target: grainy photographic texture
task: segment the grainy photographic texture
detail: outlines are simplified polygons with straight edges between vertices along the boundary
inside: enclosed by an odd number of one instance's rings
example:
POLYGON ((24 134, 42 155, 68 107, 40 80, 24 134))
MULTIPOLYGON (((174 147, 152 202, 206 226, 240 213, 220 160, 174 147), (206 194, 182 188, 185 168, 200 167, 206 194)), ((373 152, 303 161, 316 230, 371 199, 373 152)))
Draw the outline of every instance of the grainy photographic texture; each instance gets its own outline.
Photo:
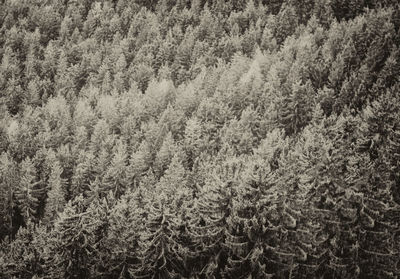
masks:
POLYGON ((400 8, 398 0, 65 0, 0 0, 0 279, 137 279, 226 279, 303 278, 307 279, 400 278, 400 8))

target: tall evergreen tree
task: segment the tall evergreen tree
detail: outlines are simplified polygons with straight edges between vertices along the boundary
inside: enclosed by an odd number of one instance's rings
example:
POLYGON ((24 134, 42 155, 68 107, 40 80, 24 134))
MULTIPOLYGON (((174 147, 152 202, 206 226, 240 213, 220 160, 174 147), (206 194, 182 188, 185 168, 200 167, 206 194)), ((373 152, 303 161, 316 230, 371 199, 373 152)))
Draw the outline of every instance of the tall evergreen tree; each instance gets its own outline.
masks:
POLYGON ((126 191, 129 185, 128 183, 127 168, 128 159, 126 145, 120 140, 116 145, 114 150, 114 155, 111 162, 109 167, 108 167, 104 176, 103 182, 101 186, 102 187, 101 191, 106 194, 110 191, 112 191, 117 199, 126 191))
POLYGON ((29 220, 26 227, 21 227, 18 231, 13 242, 11 243, 8 251, 4 255, 0 255, 0 269, 5 279, 7 277, 12 278, 30 278, 43 275, 43 270, 42 266, 43 258, 41 258, 40 248, 36 239, 41 233, 40 228, 36 228, 29 220))
POLYGON ((54 161, 52 166, 50 175, 48 185, 49 190, 47 194, 47 198, 45 210, 45 214, 44 218, 47 223, 52 223, 58 217, 58 213, 62 212, 64 206, 66 202, 66 193, 65 189, 66 183, 65 179, 62 178, 62 174, 63 170, 58 161, 54 161))
POLYGON ((0 229, 0 240, 7 236, 11 237, 16 227, 14 223, 16 204, 14 193, 16 189, 13 188, 13 185, 16 185, 18 180, 17 169, 17 165, 7 153, 2 153, 0 157, 0 181, 1 185, 0 190, 1 207, 0 212, 0 217, 2 221, 0 229))
POLYGON ((85 216, 92 213, 90 211, 86 211, 83 197, 80 195, 67 203, 63 211, 55 223, 49 243, 49 253, 46 264, 47 270, 47 274, 54 278, 76 278, 89 277, 91 268, 89 263, 91 255, 93 251, 94 240, 90 230, 90 224, 85 216))
POLYGON ((17 203, 25 222, 32 221, 37 221, 38 208, 44 193, 43 181, 37 181, 36 174, 36 170, 30 158, 26 158, 20 165, 21 169, 20 174, 20 181, 15 193, 17 203))

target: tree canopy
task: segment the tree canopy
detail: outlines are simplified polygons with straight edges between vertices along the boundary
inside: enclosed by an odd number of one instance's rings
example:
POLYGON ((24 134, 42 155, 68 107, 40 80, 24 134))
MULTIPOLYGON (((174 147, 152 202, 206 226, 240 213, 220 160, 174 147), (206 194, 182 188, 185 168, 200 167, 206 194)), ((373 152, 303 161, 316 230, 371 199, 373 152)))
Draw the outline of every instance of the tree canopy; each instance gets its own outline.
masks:
POLYGON ((18 1, 4 0, 0 5, 0 278, 369 278, 399 278, 400 272, 400 8, 398 0, 342 0, 304 1, 282 0, 152 0, 18 1))

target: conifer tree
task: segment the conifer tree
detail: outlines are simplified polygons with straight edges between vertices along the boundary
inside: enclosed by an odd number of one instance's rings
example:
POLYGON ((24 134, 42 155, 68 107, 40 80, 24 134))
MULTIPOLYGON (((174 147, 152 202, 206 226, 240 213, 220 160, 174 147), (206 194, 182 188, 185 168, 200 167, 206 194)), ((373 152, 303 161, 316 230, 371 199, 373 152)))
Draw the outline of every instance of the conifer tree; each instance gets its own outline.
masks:
POLYGON ((63 211, 55 223, 49 246, 50 251, 46 265, 48 269, 48 274, 54 278, 76 278, 89 277, 91 268, 89 263, 93 248, 94 242, 90 230, 90 223, 87 223, 86 215, 91 214, 91 212, 85 210, 84 200, 81 194, 67 203, 63 211))
POLYGON ((147 202, 145 195, 148 194, 141 187, 131 191, 129 188, 126 192, 111 210, 109 220, 109 231, 105 241, 110 253, 104 255, 104 267, 105 273, 114 278, 120 277, 127 278, 135 276, 135 271, 141 263, 138 257, 140 250, 138 249, 138 245, 140 234, 143 224, 142 219, 145 215, 144 206, 147 202))
POLYGON ((158 195, 153 197, 153 194, 145 207, 148 213, 139 243, 142 266, 135 271, 136 276, 142 276, 145 278, 178 278, 182 276, 187 277, 189 271, 186 266, 186 259, 188 256, 188 248, 186 247, 188 239, 186 231, 188 208, 192 194, 186 183, 185 171, 177 155, 175 155, 169 167, 155 188, 158 195))
POLYGON ((61 177, 63 170, 59 162, 58 161, 54 161, 52 166, 50 175, 48 185, 49 190, 47 194, 48 198, 47 198, 45 210, 45 214, 44 218, 48 224, 53 223, 57 216, 62 210, 66 202, 66 191, 65 187, 66 181, 61 177))
POLYGON ((231 120, 229 127, 224 127, 221 138, 221 140, 228 144, 230 147, 234 148, 237 154, 246 154, 250 153, 253 147, 257 146, 258 141, 261 136, 259 129, 259 116, 250 106, 242 111, 240 120, 231 120))
POLYGON ((9 249, 2 257, 0 254, 0 269, 2 272, 2 276, 6 276, 10 278, 31 278, 35 276, 39 276, 43 274, 43 269, 41 264, 43 260, 40 253, 40 248, 35 238, 40 234, 40 229, 35 229, 35 226, 29 220, 26 227, 20 227, 16 235, 14 240, 10 245, 9 249))
POLYGON ((128 187, 127 168, 127 162, 128 162, 126 145, 120 140, 115 146, 114 151, 114 155, 111 162, 109 167, 108 167, 104 176, 103 182, 101 186, 101 190, 103 193, 107 193, 110 191, 112 191, 115 197, 118 198, 125 192, 128 187))
POLYGON ((113 88, 115 88, 118 92, 122 92, 126 90, 128 86, 126 78, 126 72, 127 64, 125 56, 122 52, 121 54, 116 62, 115 69, 116 67, 113 83, 113 88))
POLYGON ((185 230, 186 224, 187 204, 191 196, 182 179, 182 171, 183 167, 179 164, 175 156, 170 167, 167 171, 164 177, 164 184, 161 180, 158 188, 159 195, 148 201, 146 208, 148 212, 143 230, 139 242, 139 255, 142 265, 135 270, 135 276, 146 278, 174 278, 187 277, 190 270, 187 269, 186 262, 188 255, 188 250, 186 241, 188 237, 185 230), (167 185, 175 185, 172 187, 167 187, 167 185))
POLYGON ((44 193, 44 189, 42 186, 43 182, 36 179, 36 170, 30 158, 26 158, 21 164, 20 181, 15 193, 17 203, 25 222, 32 221, 37 221, 37 211, 42 198, 44 193))
POLYGON ((359 241, 360 249, 360 267, 362 276, 373 276, 373 274, 381 274, 380 276, 394 277, 397 271, 393 266, 396 262, 395 255, 399 250, 399 246, 394 244, 397 238, 393 234, 399 223, 398 214, 400 210, 398 192, 395 186, 397 178, 397 159, 399 151, 397 141, 398 128, 393 123, 399 114, 399 108, 397 104, 393 105, 392 101, 397 95, 392 87, 382 96, 365 109, 361 115, 363 125, 359 125, 357 132, 358 140, 357 146, 360 154, 353 159, 356 167, 350 168, 353 177, 357 177, 360 172, 364 170, 366 179, 365 183, 358 186, 362 194, 360 204, 360 234, 363 238, 359 241), (378 246, 377 242, 381 242, 384 239, 378 246))
POLYGON ((292 90, 288 95, 284 97, 283 101, 282 106, 279 111, 279 121, 285 129, 288 135, 299 132, 308 122, 311 118, 312 108, 312 101, 313 90, 311 85, 308 81, 305 85, 298 83, 293 84, 292 90))
POLYGON ((190 196, 190 192, 188 188, 187 181, 187 176, 186 171, 182 163, 182 159, 177 152, 171 159, 167 169, 166 169, 164 174, 161 178, 158 185, 156 185, 156 189, 161 190, 164 194, 170 198, 172 198, 174 195, 186 197, 186 196, 190 196))
POLYGON ((89 152, 83 152, 79 154, 73 173, 71 184, 71 192, 73 197, 77 196, 86 192, 89 188, 90 182, 94 180, 94 167, 93 162, 95 158, 93 154, 89 152))
POLYGON ((166 136, 159 151, 157 153, 154 163, 154 169, 156 173, 160 178, 164 173, 165 171, 168 167, 171 162, 172 159, 175 154, 178 153, 178 147, 177 147, 170 131, 166 136))
POLYGON ((137 83, 139 88, 142 92, 144 94, 153 76, 153 69, 148 65, 144 63, 142 63, 134 67, 133 70, 133 80, 137 83))
POLYGON ((196 268, 198 276, 212 277, 222 273, 226 262, 227 252, 223 245, 225 240, 229 217, 232 213, 232 201, 235 191, 233 184, 237 175, 234 164, 232 170, 227 163, 226 168, 222 167, 218 170, 214 170, 213 174, 208 177, 198 196, 192 215, 194 218, 190 221, 189 232, 193 242, 191 250, 194 254, 196 259, 196 268))
POLYGON ((185 120, 184 115, 184 113, 178 106, 174 105, 173 107, 171 103, 169 103, 166 108, 161 115, 159 120, 158 125, 164 129, 171 132, 172 135, 174 140, 178 141, 182 139, 183 135, 183 128, 185 120))
POLYGON ((15 224, 13 222, 16 206, 16 201, 14 195, 15 190, 12 186, 17 184, 17 165, 10 156, 6 153, 2 153, 0 157, 0 201, 1 199, 0 216, 1 220, 2 220, 0 228, 0 240, 7 236, 11 237, 12 233, 15 228, 15 224))
POLYGON ((132 154, 129 160, 128 173, 128 177, 131 184, 131 185, 135 185, 135 183, 139 182, 141 177, 142 177, 151 166, 152 155, 151 152, 150 147, 148 142, 144 141, 139 145, 138 150, 137 150, 132 154))
POLYGON ((88 263, 87 264, 90 269, 90 273, 92 277, 98 277, 107 278, 109 270, 105 269, 109 261, 109 256, 111 252, 111 248, 107 240, 107 237, 109 233, 110 224, 110 215, 116 203, 115 195, 110 191, 107 196, 103 198, 93 198, 86 210, 89 214, 82 216, 82 223, 86 224, 84 227, 85 232, 91 239, 91 257, 87 259, 88 263))
POLYGON ((202 151, 202 138, 201 140, 202 130, 201 124, 199 121, 196 117, 191 117, 186 123, 184 138, 183 147, 188 159, 188 163, 189 169, 192 169, 194 161, 199 156, 202 151))
MULTIPOLYGON (((360 175, 357 179, 349 170, 358 164, 354 161, 357 155, 349 143, 354 140, 347 132, 355 129, 359 123, 357 119, 353 118, 346 113, 338 117, 332 117, 327 120, 319 120, 311 127, 304 132, 301 144, 303 149, 300 159, 306 170, 300 170, 304 175, 300 176, 299 187, 308 189, 310 197, 306 199, 305 213, 312 221, 312 227, 304 228, 309 232, 307 238, 314 234, 312 242, 315 248, 307 251, 307 261, 299 265, 302 273, 308 272, 326 274, 332 273, 336 276, 340 276, 344 278, 353 278, 360 273, 359 250, 359 223, 365 217, 357 214, 360 209, 359 186, 367 181, 365 169, 356 167, 360 175), (323 127, 328 121, 332 121, 328 129, 323 127), (346 160, 340 155, 346 153, 346 160), (345 248, 338 243, 346 243, 345 248), (326 261, 324 265, 319 264, 326 261)), ((366 164, 369 162, 363 158, 366 164)))
POLYGON ((175 84, 179 85, 180 84, 187 80, 188 76, 189 78, 188 72, 192 63, 192 51, 195 42, 193 32, 190 28, 185 32, 186 36, 182 41, 177 50, 175 58, 174 70, 176 78, 175 84))

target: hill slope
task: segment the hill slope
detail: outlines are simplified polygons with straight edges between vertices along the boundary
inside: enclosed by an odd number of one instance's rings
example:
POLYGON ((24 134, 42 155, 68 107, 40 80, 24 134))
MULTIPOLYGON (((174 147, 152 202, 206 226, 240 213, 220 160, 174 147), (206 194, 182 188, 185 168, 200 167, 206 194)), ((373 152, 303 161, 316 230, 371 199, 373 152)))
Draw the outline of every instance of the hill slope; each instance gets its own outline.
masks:
POLYGON ((6 1, 0 4, 0 278, 397 278, 400 274, 400 125, 400 8, 396 1, 352 1, 233 0, 91 1, 6 1))

